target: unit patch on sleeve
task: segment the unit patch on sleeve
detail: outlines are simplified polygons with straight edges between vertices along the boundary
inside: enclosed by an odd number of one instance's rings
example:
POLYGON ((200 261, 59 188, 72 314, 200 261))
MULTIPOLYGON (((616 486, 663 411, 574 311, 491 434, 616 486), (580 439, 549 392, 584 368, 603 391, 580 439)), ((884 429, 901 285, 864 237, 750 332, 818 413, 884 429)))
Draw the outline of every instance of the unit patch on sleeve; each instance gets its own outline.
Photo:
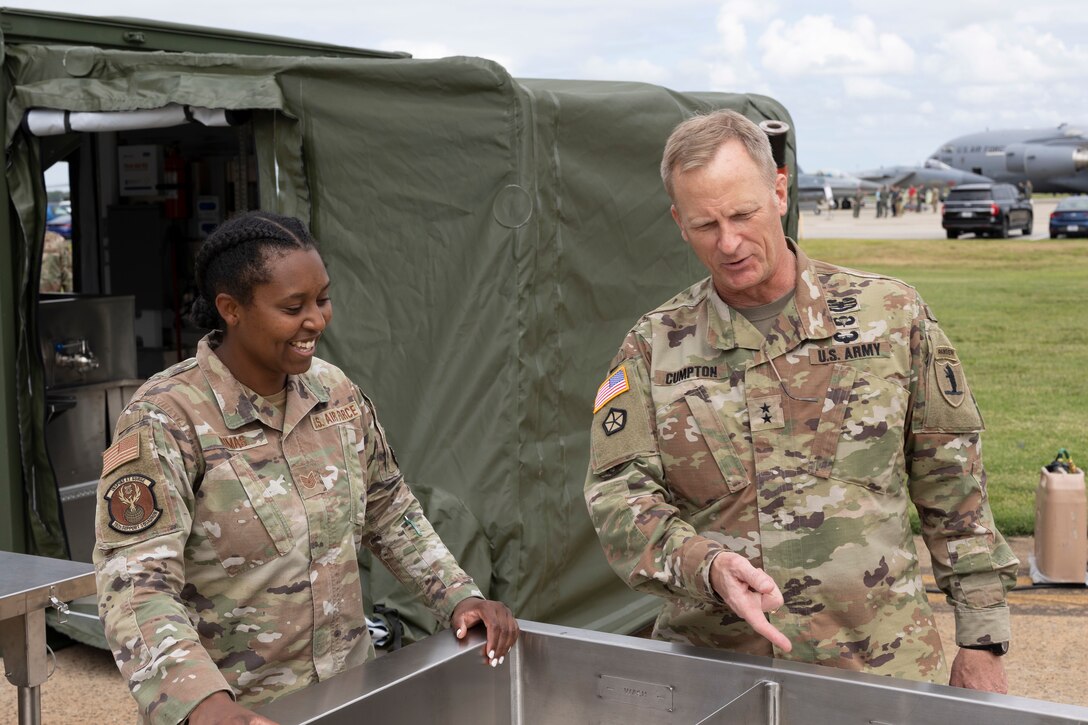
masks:
POLYGON ((149 528, 158 520, 162 513, 154 492, 155 482, 146 476, 138 474, 129 474, 121 477, 111 484, 104 495, 109 516, 109 527, 118 532, 126 534, 136 534, 149 528))
POLYGON ((922 430, 948 432, 971 432, 984 430, 984 425, 973 397, 956 350, 941 330, 933 326, 927 332, 930 352, 930 359, 927 367, 924 406, 921 423, 922 430))
POLYGON ((621 366, 614 372, 600 385, 595 398, 593 412, 595 414, 603 408, 603 406, 613 399, 629 390, 626 368, 621 366))
POLYGON ((648 382, 643 368, 635 361, 627 360, 613 372, 598 391, 590 437, 590 466, 593 473, 599 474, 642 455, 653 455, 658 451, 650 418, 651 414, 647 401, 648 382), (607 403, 622 394, 627 394, 620 405, 607 403))
POLYGON ((361 416, 361 411, 359 407, 354 401, 346 405, 336 408, 316 413, 310 415, 312 425, 315 430, 321 430, 332 425, 343 423, 352 420, 361 416))
POLYGON ((626 425, 627 417, 627 412, 623 409, 614 407, 609 409, 602 424, 602 426, 607 436, 613 435, 623 430, 626 425))

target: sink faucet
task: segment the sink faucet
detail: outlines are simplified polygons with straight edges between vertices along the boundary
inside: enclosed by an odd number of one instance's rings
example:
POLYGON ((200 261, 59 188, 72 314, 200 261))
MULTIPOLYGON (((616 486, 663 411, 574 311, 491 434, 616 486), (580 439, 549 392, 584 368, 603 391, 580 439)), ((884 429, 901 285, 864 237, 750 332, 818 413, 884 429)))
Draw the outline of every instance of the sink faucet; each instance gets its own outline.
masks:
POLYGON ((54 343, 55 363, 61 367, 72 368, 81 373, 85 373, 99 367, 99 361, 91 350, 86 339, 80 339, 62 343, 54 343))

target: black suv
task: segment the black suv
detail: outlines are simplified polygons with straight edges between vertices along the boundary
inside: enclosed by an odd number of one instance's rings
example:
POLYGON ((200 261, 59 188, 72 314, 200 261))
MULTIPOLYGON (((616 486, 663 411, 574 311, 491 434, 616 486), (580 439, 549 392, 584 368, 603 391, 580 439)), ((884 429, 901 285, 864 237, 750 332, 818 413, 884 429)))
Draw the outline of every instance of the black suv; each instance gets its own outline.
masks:
POLYGON ((963 184, 952 189, 942 209, 942 225, 949 239, 956 239, 961 233, 973 232, 980 236, 984 233, 1001 238, 1007 238, 1011 229, 1021 229, 1024 236, 1031 235, 1033 226, 1033 207, 1031 201, 1010 184, 994 183, 963 184))

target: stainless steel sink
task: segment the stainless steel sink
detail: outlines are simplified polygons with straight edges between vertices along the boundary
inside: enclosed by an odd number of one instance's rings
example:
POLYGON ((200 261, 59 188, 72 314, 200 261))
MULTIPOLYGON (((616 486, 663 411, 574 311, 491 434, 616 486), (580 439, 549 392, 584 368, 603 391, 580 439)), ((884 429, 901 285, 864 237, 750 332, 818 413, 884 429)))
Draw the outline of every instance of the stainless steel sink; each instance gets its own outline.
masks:
POLYGON ((1088 723, 1088 708, 859 674, 827 668, 530 622, 521 621, 522 636, 502 667, 485 667, 479 653, 485 639, 478 629, 462 644, 448 630, 268 705, 259 711, 283 725, 310 723, 332 725, 377 722, 388 724, 573 725, 584 723, 614 725, 762 723, 775 724, 882 725, 983 723, 1001 725, 1088 723))

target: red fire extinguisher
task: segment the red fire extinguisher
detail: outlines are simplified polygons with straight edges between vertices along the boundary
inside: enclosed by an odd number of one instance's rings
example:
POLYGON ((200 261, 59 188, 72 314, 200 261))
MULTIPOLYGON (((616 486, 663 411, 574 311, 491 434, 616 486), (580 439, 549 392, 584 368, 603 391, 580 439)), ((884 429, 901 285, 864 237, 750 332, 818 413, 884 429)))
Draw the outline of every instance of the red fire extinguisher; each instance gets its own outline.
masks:
POLYGON ((190 216, 187 187, 187 163, 178 151, 177 146, 173 146, 163 160, 164 175, 163 180, 163 187, 166 192, 165 211, 166 217, 172 219, 184 219, 190 216))

